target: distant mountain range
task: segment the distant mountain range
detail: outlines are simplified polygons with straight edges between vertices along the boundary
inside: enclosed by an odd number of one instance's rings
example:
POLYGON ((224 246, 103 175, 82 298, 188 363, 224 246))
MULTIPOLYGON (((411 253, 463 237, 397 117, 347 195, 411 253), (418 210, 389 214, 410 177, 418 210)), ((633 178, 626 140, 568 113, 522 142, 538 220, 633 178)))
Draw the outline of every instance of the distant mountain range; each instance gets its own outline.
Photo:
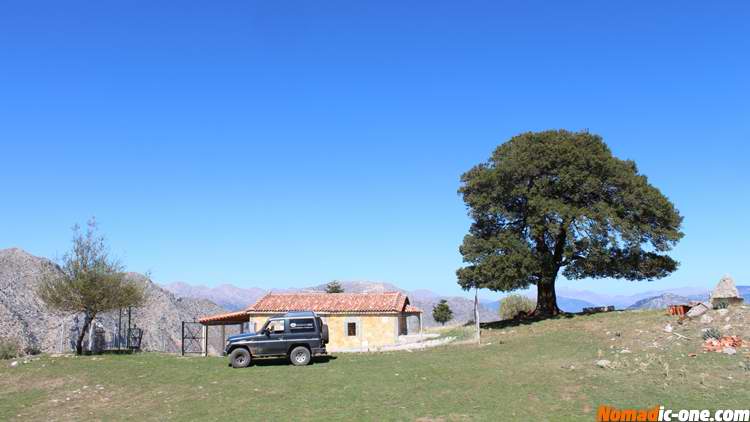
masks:
MULTIPOLYGON (((593 303, 578 299, 558 296, 557 299, 558 307, 563 311, 573 313, 580 313, 584 308, 589 307, 598 306, 593 303)), ((499 313, 500 301, 489 301, 485 300, 481 303, 497 314, 499 313)), ((536 298, 532 297, 530 298, 534 299, 536 298)))
MULTIPOLYGON (((352 281, 340 281, 345 292, 360 293, 395 291, 401 292, 408 296, 411 304, 424 310, 424 325, 428 327, 439 325, 432 317, 432 308, 442 299, 446 299, 454 314, 451 324, 464 323, 474 319, 473 300, 462 297, 441 296, 431 291, 422 289, 411 291, 404 290, 390 283, 382 282, 352 281)), ((163 287, 177 296, 196 299, 207 299, 225 308, 232 310, 244 309, 270 291, 254 287, 248 288, 240 288, 226 284, 215 287, 209 287, 179 282, 163 285, 163 287)), ((497 310, 480 303, 479 313, 481 322, 498 320, 497 310)), ((293 289, 274 289, 273 292, 325 292, 326 284, 312 286, 293 289)))
MULTIPOLYGON (((693 301, 705 301, 709 299, 710 293, 685 296, 679 295, 671 292, 667 292, 658 295, 640 300, 629 306, 627 309, 663 309, 670 305, 677 304, 684 304, 693 301)), ((736 286, 739 292, 746 302, 750 303, 750 286, 736 286)))
MULTIPOLYGON (((609 295, 583 290, 564 288, 558 288, 558 306, 564 311, 574 313, 580 312, 587 307, 613 305, 618 309, 661 309, 671 304, 684 303, 694 300, 707 300, 710 293, 708 289, 686 287, 674 289, 651 291, 629 295, 609 295)), ((355 293, 393 291, 400 291, 408 296, 412 304, 425 310, 425 321, 427 326, 438 325, 431 317, 431 308, 442 299, 446 299, 454 313, 454 323, 465 322, 473 319, 473 300, 463 297, 454 297, 444 296, 426 289, 407 291, 387 282, 343 281, 342 285, 345 291, 355 293)), ((167 290, 181 297, 209 300, 227 309, 234 310, 243 309, 252 304, 269 291, 258 287, 241 288, 228 284, 211 287, 177 282, 162 286, 167 290)), ((480 321, 497 320, 500 304, 499 300, 480 299, 480 321)), ((293 289, 274 289, 275 292, 325 291, 325 284, 293 289)), ((737 286, 741 294, 750 303, 750 286, 737 286)))
POLYGON ((261 297, 267 293, 267 290, 252 287, 250 288, 241 288, 228 284, 224 284, 214 287, 209 287, 201 285, 192 285, 181 282, 176 282, 161 286, 179 297, 198 299, 204 299, 209 300, 226 309, 233 311, 243 309, 249 305, 254 303, 261 297))
POLYGON ((710 293, 710 289, 705 289, 688 287, 672 289, 658 290, 643 292, 630 295, 610 295, 583 290, 579 290, 562 287, 557 289, 558 296, 582 300, 593 304, 597 306, 605 306, 612 305, 619 309, 625 309, 640 301, 660 296, 666 294, 671 294, 688 298, 692 300, 700 300, 707 297, 710 293))

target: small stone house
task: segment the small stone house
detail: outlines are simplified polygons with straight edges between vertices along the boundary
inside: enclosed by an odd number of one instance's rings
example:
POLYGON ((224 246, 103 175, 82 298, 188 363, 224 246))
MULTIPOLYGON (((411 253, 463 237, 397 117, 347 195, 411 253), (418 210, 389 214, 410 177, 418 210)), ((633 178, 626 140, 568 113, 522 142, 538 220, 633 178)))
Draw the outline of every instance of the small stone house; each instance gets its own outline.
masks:
POLYGON ((415 317, 419 322, 419 334, 422 329, 421 310, 410 305, 408 297, 399 292, 377 293, 269 293, 243 311, 206 317, 198 321, 205 326, 210 325, 234 324, 246 321, 249 329, 255 331, 260 329, 269 317, 287 312, 298 311, 312 311, 319 315, 327 325, 329 330, 329 343, 327 347, 329 351, 358 351, 377 350, 382 347, 399 344, 399 339, 410 334, 408 326, 408 318, 415 317))
POLYGON ((730 276, 726 275, 718 283, 711 295, 710 302, 715 307, 721 304, 732 305, 742 304, 743 300, 739 293, 734 281, 730 276))

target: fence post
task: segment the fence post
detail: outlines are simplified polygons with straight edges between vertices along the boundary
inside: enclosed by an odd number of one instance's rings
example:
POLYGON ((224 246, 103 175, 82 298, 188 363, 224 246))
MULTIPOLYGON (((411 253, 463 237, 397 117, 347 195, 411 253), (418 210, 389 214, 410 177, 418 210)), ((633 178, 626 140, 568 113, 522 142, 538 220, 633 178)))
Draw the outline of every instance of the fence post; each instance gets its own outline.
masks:
POLYGON ((202 326, 203 337, 202 341, 203 349, 203 356, 206 357, 208 356, 208 328, 207 324, 202 326))
POLYGON ((182 321, 181 332, 181 356, 184 356, 185 354, 184 342, 185 338, 185 321, 182 321))
POLYGON ((131 341, 130 337, 131 331, 131 316, 132 308, 128 306, 128 328, 126 334, 126 343, 127 349, 130 349, 130 345, 131 341))

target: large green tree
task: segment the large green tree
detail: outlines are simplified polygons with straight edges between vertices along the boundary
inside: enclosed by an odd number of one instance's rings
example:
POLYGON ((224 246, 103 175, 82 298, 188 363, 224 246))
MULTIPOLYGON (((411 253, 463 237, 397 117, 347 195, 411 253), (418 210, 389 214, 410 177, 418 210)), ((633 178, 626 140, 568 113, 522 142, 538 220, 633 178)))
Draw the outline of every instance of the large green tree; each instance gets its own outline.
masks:
POLYGON ((676 270, 678 263, 666 254, 684 236, 680 230, 682 218, 672 203, 639 172, 634 161, 617 159, 599 136, 586 132, 552 130, 519 134, 498 147, 487 162, 479 164, 463 175, 460 190, 473 222, 460 250, 467 265, 457 271, 458 281, 463 288, 487 288, 496 291, 510 291, 537 285, 536 316, 553 316, 560 312, 556 301, 555 284, 560 272, 568 279, 599 278, 622 278, 630 280, 650 280, 663 277, 676 270))
POLYGON ((64 255, 60 267, 62 271, 60 275, 44 279, 37 290, 37 294, 49 307, 58 311, 84 315, 83 325, 76 340, 76 353, 80 355, 83 351, 83 340, 95 317, 101 313, 117 309, 141 304, 144 299, 144 288, 127 279, 123 271, 123 266, 108 253, 104 237, 98 234, 95 220, 91 219, 84 234, 77 225, 73 227, 74 233, 72 250, 64 255))

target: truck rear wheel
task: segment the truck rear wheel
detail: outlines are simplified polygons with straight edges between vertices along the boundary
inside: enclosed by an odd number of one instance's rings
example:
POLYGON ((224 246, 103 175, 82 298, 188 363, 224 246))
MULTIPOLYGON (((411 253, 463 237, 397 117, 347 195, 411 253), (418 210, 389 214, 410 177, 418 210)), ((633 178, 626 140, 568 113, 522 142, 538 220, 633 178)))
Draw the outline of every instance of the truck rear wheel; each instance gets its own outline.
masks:
POLYGON ((292 364, 296 366, 301 366, 308 365, 311 361, 311 354, 309 349, 303 346, 298 346, 293 349, 290 353, 289 357, 292 364))
POLYGON ((233 368, 245 368, 249 366, 251 361, 251 357, 249 351, 243 348, 237 348, 231 352, 230 357, 230 361, 233 368))

